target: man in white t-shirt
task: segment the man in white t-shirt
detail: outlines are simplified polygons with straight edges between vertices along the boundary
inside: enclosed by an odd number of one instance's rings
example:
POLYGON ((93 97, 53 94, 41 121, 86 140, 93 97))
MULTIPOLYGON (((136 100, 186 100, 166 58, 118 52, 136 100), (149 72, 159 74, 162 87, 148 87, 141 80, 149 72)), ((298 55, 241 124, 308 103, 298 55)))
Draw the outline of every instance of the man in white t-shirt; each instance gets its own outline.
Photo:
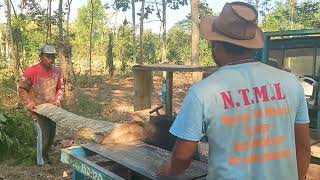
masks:
POLYGON ((253 6, 242 2, 226 3, 219 17, 206 17, 202 19, 200 29, 203 34, 212 44, 212 52, 214 60, 219 67, 214 73, 196 84, 190 89, 182 105, 181 110, 170 130, 177 138, 170 161, 163 164, 159 170, 159 175, 166 176, 174 176, 180 174, 189 167, 200 140, 205 134, 208 138, 209 152, 209 158, 207 180, 218 180, 222 179, 231 180, 287 180, 304 179, 308 168, 310 159, 309 122, 308 110, 302 86, 294 75, 282 70, 251 60, 252 49, 263 48, 264 44, 263 33, 257 26, 258 13, 253 6))

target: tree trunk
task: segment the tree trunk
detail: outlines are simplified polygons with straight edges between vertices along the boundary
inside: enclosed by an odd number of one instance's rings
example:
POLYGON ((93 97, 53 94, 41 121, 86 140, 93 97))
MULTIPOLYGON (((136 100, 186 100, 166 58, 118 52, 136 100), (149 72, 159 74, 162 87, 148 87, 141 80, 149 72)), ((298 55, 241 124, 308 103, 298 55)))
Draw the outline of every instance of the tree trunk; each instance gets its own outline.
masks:
POLYGON ((12 0, 9 0, 13 11, 15 16, 16 18, 17 16, 17 14, 14 6, 12 2, 12 0))
POLYGON ((49 43, 51 43, 51 4, 52 0, 48 0, 47 15, 47 30, 46 41, 47 45, 49 43))
POLYGON ((290 12, 290 22, 291 20, 290 26, 290 30, 293 30, 294 28, 294 20, 295 12, 297 1, 298 0, 289 0, 290 12))
POLYGON ((162 7, 163 5, 162 10, 163 8, 162 13, 163 13, 162 17, 163 15, 162 30, 163 31, 162 38, 162 63, 167 62, 167 57, 166 42, 167 44, 166 39, 166 8, 167 4, 166 0, 162 0, 162 7))
MULTIPOLYGON (((199 22, 199 15, 198 4, 198 0, 191 0, 191 5, 192 31, 192 65, 198 65, 199 63, 199 43, 200 39, 199 22)), ((199 78, 198 76, 200 76, 199 73, 193 73, 193 81, 197 81, 199 78)))
POLYGON ((68 44, 69 44, 69 27, 70 13, 72 0, 67 0, 68 6, 67 18, 66 23, 66 36, 68 44))
POLYGON ((58 22, 59 36, 59 45, 58 54, 60 61, 61 74, 65 88, 64 95, 64 105, 67 109, 74 110, 76 109, 76 89, 74 83, 75 85, 75 78, 73 72, 73 68, 71 60, 71 49, 68 43, 64 43, 63 33, 62 20, 62 16, 63 12, 62 10, 63 0, 59 0, 58 22))
POLYGON ((89 51, 89 66, 90 76, 92 73, 92 42, 93 26, 93 19, 94 11, 93 11, 94 9, 93 0, 91 0, 91 20, 90 31, 90 35, 89 40, 90 38, 89 51))
POLYGON ((10 53, 10 58, 12 70, 15 76, 17 76, 19 73, 19 64, 20 64, 18 51, 14 41, 13 33, 13 29, 11 23, 11 7, 10 0, 5 0, 5 1, 7 8, 7 40, 9 45, 10 53))
POLYGON ((109 34, 109 39, 107 51, 107 62, 106 62, 108 70, 110 76, 112 77, 114 72, 113 56, 113 36, 111 32, 109 34))
POLYGON ((256 5, 255 6, 257 11, 259 12, 260 2, 260 0, 256 0, 256 5))
POLYGON ((144 33, 143 28, 144 14, 145 4, 145 0, 140 1, 142 2, 141 10, 140 25, 140 49, 139 64, 142 64, 143 62, 143 56, 144 52, 143 45, 143 31, 144 33))
POLYGON ((134 60, 137 64, 137 60, 136 55, 137 57, 136 48, 136 29, 135 14, 135 0, 131 0, 132 8, 132 21, 133 35, 132 33, 133 37, 133 41, 134 55, 134 60))

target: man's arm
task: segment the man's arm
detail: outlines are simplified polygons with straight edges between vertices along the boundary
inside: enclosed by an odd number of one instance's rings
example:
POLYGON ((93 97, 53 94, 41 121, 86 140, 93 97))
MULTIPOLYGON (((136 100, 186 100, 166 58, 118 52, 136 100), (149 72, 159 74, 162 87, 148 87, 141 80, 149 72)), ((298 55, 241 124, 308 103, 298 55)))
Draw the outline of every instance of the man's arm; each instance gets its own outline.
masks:
POLYGON ((306 176, 308 169, 310 161, 311 150, 310 149, 310 139, 309 128, 309 124, 297 124, 296 122, 295 127, 295 138, 296 150, 296 154, 298 170, 299 180, 304 180, 306 176))
POLYGON ((29 93, 30 90, 32 86, 32 81, 28 78, 24 76, 22 76, 19 82, 18 89, 18 93, 20 100, 27 109, 31 111, 35 108, 35 105, 32 99, 30 98, 29 93))
POLYGON ((55 96, 53 104, 54 104, 58 106, 60 106, 60 104, 64 94, 64 85, 62 77, 61 79, 60 77, 57 83, 55 94, 55 96))
POLYGON ((190 165, 192 161, 194 153, 196 152, 197 148, 198 142, 185 140, 178 138, 175 144, 171 155, 171 159, 160 167, 159 174, 161 176, 173 176, 178 175, 184 172, 190 165))

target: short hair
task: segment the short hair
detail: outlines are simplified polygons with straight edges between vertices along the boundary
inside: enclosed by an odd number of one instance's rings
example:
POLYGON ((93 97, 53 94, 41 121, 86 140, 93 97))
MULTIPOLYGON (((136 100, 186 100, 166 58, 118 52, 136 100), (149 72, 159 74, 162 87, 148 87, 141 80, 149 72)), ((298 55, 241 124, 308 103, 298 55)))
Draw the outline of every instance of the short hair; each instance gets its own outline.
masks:
POLYGON ((236 45, 224 42, 220 42, 223 44, 224 50, 228 53, 236 55, 241 55, 248 51, 250 51, 253 49, 250 49, 236 45))

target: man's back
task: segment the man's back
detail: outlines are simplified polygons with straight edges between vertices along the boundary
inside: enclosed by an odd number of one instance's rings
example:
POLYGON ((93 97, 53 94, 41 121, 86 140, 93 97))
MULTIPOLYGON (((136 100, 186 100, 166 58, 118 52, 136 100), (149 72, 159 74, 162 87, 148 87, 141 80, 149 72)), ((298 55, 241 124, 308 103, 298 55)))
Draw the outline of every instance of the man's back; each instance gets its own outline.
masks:
POLYGON ((303 90, 297 79, 293 75, 258 62, 233 65, 227 65, 222 67, 211 75, 192 87, 184 104, 192 103, 192 106, 184 105, 183 108, 193 108, 188 110, 182 109, 181 111, 190 113, 185 113, 176 119, 190 119, 191 123, 184 121, 184 124, 175 124, 170 131, 180 137, 179 131, 174 127, 183 126, 190 127, 190 137, 185 136, 186 140, 197 141, 197 138, 193 138, 194 131, 200 127, 203 129, 203 134, 208 135, 209 149, 209 162, 208 179, 239 179, 243 180, 252 179, 298 179, 296 159, 294 128, 294 123, 309 123, 307 108, 303 102, 305 101, 303 90), (196 120, 203 119, 202 123, 196 120))

